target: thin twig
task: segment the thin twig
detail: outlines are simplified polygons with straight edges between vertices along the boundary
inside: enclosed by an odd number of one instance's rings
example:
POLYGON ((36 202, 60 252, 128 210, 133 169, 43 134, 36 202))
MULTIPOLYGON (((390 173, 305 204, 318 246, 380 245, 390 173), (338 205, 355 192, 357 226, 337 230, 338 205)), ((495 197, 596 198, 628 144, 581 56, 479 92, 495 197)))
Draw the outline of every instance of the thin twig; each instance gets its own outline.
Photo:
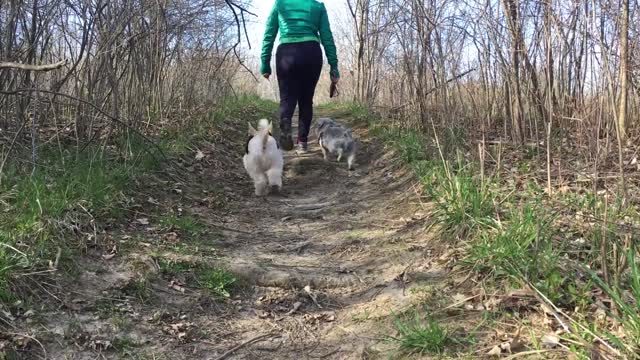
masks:
POLYGON ((265 334, 257 336, 246 341, 236 346, 229 350, 219 357, 214 360, 223 360, 229 358, 232 354, 241 349, 254 343, 260 342, 265 340, 268 338, 275 336, 274 332, 273 333, 265 334))
MULTIPOLYGON (((471 68, 464 72, 453 77, 449 79, 445 82, 444 83, 432 88, 425 92, 423 96, 425 97, 446 85, 476 70, 475 68, 471 68)), ((395 111, 400 109, 411 104, 408 102, 401 105, 391 108, 390 111, 395 111)))
POLYGON ((550 350, 529 350, 531 351, 526 351, 517 353, 503 359, 504 360, 509 360, 524 356, 537 354, 541 354, 546 353, 552 351, 550 350))

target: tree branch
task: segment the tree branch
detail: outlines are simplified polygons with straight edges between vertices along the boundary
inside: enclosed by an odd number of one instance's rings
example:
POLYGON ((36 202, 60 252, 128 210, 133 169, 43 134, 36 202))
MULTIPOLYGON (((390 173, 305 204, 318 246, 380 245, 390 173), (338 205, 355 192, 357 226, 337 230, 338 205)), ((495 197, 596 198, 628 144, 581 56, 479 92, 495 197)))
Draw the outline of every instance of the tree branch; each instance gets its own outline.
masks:
POLYGON ((45 72, 53 70, 60 68, 66 64, 68 60, 63 60, 56 63, 50 64, 36 65, 26 64, 11 62, 0 62, 0 69, 14 69, 30 71, 41 71, 45 72))

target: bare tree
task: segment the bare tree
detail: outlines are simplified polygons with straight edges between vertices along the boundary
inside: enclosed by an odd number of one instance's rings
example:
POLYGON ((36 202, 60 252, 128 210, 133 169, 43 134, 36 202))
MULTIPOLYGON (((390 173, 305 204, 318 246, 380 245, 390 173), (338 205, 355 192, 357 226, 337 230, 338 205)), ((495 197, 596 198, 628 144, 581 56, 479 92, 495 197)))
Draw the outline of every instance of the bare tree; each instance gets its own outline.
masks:
POLYGON ((40 145, 36 140, 42 130, 59 143, 73 140, 80 148, 93 141, 132 131, 151 131, 169 123, 184 122, 209 109, 230 93, 231 79, 243 64, 237 50, 240 37, 247 30, 242 25, 249 12, 245 2, 226 0, 98 1, 66 0, 32 0, 28 1, 7 1, 0 3, 0 92, 0 127, 7 138, 0 138, 0 142, 13 143, 12 150, 17 151, 26 146, 32 147, 33 161, 40 145), (28 139, 23 129, 31 129, 28 139))

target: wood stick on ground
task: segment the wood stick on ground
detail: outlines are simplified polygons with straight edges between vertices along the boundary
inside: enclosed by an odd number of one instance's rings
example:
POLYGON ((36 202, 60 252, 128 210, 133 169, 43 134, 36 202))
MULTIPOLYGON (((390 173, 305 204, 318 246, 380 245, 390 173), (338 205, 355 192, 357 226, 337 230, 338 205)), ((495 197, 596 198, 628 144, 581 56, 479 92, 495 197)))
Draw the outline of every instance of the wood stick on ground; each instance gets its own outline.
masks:
POLYGON ((241 349, 254 343, 263 341, 267 339, 268 338, 275 336, 274 332, 273 333, 265 334, 257 336, 246 341, 240 344, 229 350, 219 357, 214 360, 223 360, 229 358, 232 354, 241 349))

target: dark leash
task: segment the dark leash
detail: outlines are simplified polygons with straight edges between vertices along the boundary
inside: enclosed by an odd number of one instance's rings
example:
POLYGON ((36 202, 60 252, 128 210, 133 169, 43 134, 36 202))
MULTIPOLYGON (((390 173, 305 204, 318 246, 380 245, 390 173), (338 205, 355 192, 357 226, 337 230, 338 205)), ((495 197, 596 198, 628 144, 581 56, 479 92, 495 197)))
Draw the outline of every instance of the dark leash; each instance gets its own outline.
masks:
POLYGON ((330 98, 332 98, 336 96, 339 96, 339 92, 337 87, 337 83, 336 83, 332 81, 330 87, 329 91, 330 93, 330 98))

